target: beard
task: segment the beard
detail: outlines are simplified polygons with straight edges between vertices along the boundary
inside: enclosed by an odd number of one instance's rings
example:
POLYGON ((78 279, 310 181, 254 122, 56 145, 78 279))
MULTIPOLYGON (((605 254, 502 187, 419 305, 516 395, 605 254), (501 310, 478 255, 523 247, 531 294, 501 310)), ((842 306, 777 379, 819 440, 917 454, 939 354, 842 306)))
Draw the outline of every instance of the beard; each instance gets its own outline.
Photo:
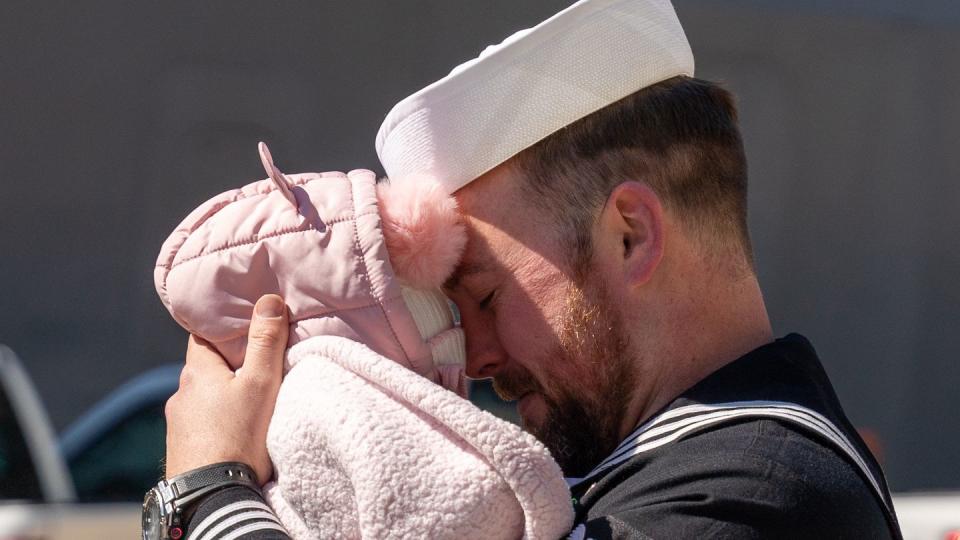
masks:
POLYGON ((545 444, 567 477, 583 477, 613 451, 620 442, 620 425, 633 389, 635 380, 633 368, 627 356, 627 338, 620 314, 615 310, 602 283, 588 294, 580 286, 571 286, 566 295, 566 309, 560 321, 558 346, 543 357, 544 375, 542 382, 520 365, 494 379, 493 388, 505 400, 514 400, 529 392, 536 392, 544 400, 547 412, 540 423, 523 419, 523 427, 545 444))

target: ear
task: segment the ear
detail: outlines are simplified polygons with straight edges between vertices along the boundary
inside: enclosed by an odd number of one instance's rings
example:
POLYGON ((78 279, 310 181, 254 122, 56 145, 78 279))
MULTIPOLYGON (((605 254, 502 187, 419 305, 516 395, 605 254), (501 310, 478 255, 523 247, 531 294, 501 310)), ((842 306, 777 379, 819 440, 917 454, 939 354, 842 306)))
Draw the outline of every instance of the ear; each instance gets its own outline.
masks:
POLYGON ((628 181, 617 186, 610 195, 600 215, 601 231, 605 238, 603 242, 612 250, 610 254, 619 255, 619 264, 622 268, 625 286, 629 288, 643 285, 649 281, 662 260, 664 249, 664 217, 662 205, 658 196, 651 188, 637 181, 628 181))

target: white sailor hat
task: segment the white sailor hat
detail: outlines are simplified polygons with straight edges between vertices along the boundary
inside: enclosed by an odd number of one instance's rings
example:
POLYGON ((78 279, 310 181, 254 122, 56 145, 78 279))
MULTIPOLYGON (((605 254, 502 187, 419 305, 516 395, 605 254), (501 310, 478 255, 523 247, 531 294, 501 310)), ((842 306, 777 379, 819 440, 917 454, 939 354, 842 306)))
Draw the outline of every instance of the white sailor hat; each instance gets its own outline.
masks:
POLYGON ((434 179, 451 193, 559 129, 645 87, 678 75, 694 76, 694 58, 670 0, 581 0, 532 28, 520 30, 497 45, 488 46, 479 56, 454 68, 450 74, 399 102, 387 115, 377 135, 376 150, 388 176, 395 182, 417 179, 434 179))

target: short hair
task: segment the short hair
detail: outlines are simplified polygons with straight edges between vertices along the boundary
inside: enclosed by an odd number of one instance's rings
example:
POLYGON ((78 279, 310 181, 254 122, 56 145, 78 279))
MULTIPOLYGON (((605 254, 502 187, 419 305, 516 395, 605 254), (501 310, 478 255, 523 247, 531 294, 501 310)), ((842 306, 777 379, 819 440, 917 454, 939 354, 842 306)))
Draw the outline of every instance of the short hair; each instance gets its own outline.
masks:
POLYGON ((571 252, 573 268, 579 270, 589 263, 592 253, 592 232, 600 210, 614 188, 626 180, 645 182, 660 198, 662 203, 709 254, 728 257, 732 252, 748 271, 753 272, 752 250, 747 225, 747 166, 732 94, 715 83, 690 77, 678 76, 642 89, 559 130, 513 157, 508 164, 521 174, 521 191, 530 202, 546 210, 558 226, 562 241, 571 252))

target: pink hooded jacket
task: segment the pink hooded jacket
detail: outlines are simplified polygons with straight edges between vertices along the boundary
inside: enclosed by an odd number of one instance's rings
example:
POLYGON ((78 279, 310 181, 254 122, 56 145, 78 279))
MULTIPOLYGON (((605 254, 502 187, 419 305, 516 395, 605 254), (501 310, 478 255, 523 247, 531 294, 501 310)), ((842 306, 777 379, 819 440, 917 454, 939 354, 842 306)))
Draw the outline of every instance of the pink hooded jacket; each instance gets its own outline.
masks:
POLYGON ((261 157, 270 178, 214 197, 192 212, 164 243, 155 271, 156 288, 169 312, 183 327, 213 343, 235 369, 241 365, 252 306, 265 293, 282 295, 290 310, 290 337, 284 377, 266 441, 277 476, 264 489, 269 502, 293 538, 557 538, 570 529, 573 517, 567 488, 559 468, 541 443, 514 425, 496 418, 465 401, 463 335, 438 287, 452 272, 466 239, 454 201, 428 182, 404 192, 379 184, 371 171, 285 175, 275 167, 266 146, 261 143, 261 157))

